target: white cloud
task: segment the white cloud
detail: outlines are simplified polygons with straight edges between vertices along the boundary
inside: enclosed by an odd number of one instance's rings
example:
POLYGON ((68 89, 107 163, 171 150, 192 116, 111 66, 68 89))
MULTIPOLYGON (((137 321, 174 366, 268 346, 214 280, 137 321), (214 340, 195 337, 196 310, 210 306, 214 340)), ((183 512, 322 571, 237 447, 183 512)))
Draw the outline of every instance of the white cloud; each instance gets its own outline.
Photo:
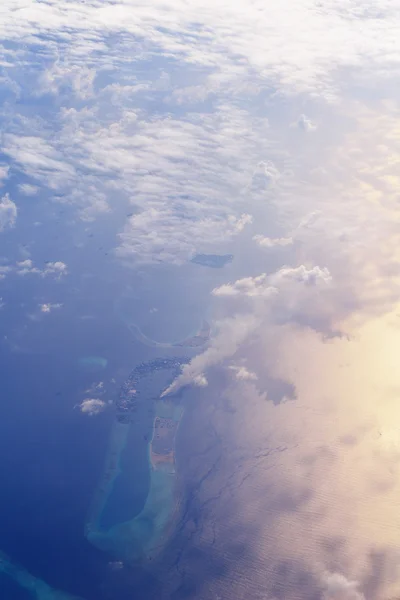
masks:
POLYGON ((32 196, 37 194, 39 190, 38 186, 37 186, 25 183, 27 184, 20 184, 18 187, 21 193, 27 196, 32 196))
MULTIPOLYGON (((158 48, 161 53, 179 60, 183 57, 199 66, 219 65, 223 72, 230 74, 231 78, 247 71, 244 65, 237 66, 237 56, 244 57, 248 70, 268 76, 287 92, 304 92, 329 98, 336 97, 338 84, 335 75, 340 68, 357 68, 361 72, 374 72, 385 77, 389 65, 394 69, 399 66, 400 45, 397 34, 400 19, 393 0, 371 1, 364 0, 356 4, 343 0, 329 1, 320 6, 309 0, 267 5, 261 0, 216 3, 211 0, 194 0, 188 5, 182 0, 167 4, 155 0, 150 9, 131 0, 120 0, 116 3, 105 3, 100 8, 95 0, 83 3, 51 0, 31 7, 20 0, 6 0, 0 32, 5 41, 21 42, 40 36, 43 45, 47 33, 52 34, 47 44, 50 50, 55 39, 69 41, 68 62, 61 69, 71 71, 84 57, 89 66, 100 56, 100 65, 107 64, 105 54, 111 51, 104 41, 114 34, 121 33, 125 39, 146 32, 146 44, 158 48), (199 34, 194 36, 192 23, 198 23, 199 34), (168 28, 160 29, 159 22, 168 23, 168 28), (14 16, 15 9, 20 16, 17 23, 14 16)), ((131 47, 138 47, 138 42, 132 39, 131 47)), ((50 85, 60 76, 53 74, 50 85)))
POLYGON ((12 271, 12 269, 10 266, 6 265, 0 265, 0 280, 5 278, 8 273, 12 271))
POLYGON ((358 590, 359 586, 357 582, 349 580, 343 575, 339 573, 327 573, 322 577, 323 593, 323 600, 365 600, 365 597, 363 593, 358 590))
POLYGON ((225 319, 217 324, 218 332, 211 342, 208 348, 201 354, 193 358, 190 363, 184 366, 181 373, 167 389, 163 392, 162 396, 176 392, 183 387, 191 384, 200 377, 204 377, 204 373, 206 369, 221 362, 225 359, 234 355, 240 346, 249 335, 254 332, 260 321, 259 317, 254 315, 239 315, 225 319))
POLYGON ((329 270, 325 267, 313 266, 315 267, 308 268, 303 265, 296 267, 283 267, 269 277, 270 282, 274 285, 281 285, 290 282, 294 282, 303 283, 308 286, 315 286, 320 284, 325 285, 330 284, 332 280, 329 270))
POLYGON ((60 278, 68 273, 68 269, 66 264, 60 260, 55 262, 47 262, 44 269, 41 271, 42 276, 54 275, 55 277, 60 278))
POLYGON ((298 267, 283 267, 275 273, 268 275, 264 273, 258 276, 242 278, 230 284, 224 284, 219 287, 212 290, 213 296, 229 296, 227 297, 240 296, 270 298, 279 293, 282 289, 286 288, 294 283, 300 283, 306 286, 326 285, 330 283, 332 279, 328 269, 317 266, 308 269, 303 264, 298 267))
POLYGON ((33 266, 33 261, 30 259, 25 259, 25 260, 17 262, 17 266, 18 268, 27 269, 31 269, 33 266))
POLYGON ((196 375, 193 380, 193 384, 196 386, 201 387, 205 387, 208 385, 208 381, 203 373, 196 375))
POLYGON ((212 295, 222 297, 235 297, 239 296, 253 298, 262 298, 266 299, 273 298, 282 288, 289 285, 293 282, 303 283, 308 286, 312 286, 322 282, 324 284, 330 283, 331 279, 329 272, 326 268, 315 267, 308 269, 303 265, 296 268, 284 267, 274 274, 267 276, 265 273, 258 276, 242 278, 230 284, 224 284, 212 290, 212 295))
POLYGON ((276 185, 281 176, 280 172, 276 166, 272 161, 260 161, 257 166, 252 176, 251 189, 257 191, 261 192, 267 189, 276 185))
POLYGON ((87 100, 91 98, 94 92, 93 88, 94 80, 96 76, 95 70, 85 67, 73 64, 63 63, 58 60, 41 75, 38 88, 36 91, 37 96, 47 93, 58 95, 60 88, 67 86, 78 99, 83 100, 87 100))
POLYGON ((293 244, 293 238, 289 237, 275 238, 265 237, 261 235, 254 235, 253 239, 259 246, 264 248, 283 247, 288 246, 293 244))
MULTIPOLYGON (((326 310, 329 316, 330 305, 320 291, 330 291, 331 276, 327 269, 316 266, 308 269, 303 264, 298 267, 284 267, 271 275, 261 274, 260 276, 243 278, 231 284, 224 284, 212 291, 213 296, 232 298, 239 302, 244 298, 251 302, 251 313, 240 313, 231 318, 221 320, 217 325, 218 333, 211 341, 209 347, 201 354, 193 358, 191 362, 183 367, 182 372, 162 394, 176 393, 181 388, 194 382, 196 378, 203 376, 207 369, 234 355, 247 338, 264 322, 276 319, 280 322, 286 322, 294 319, 311 326, 314 320, 325 316, 326 310)), ((242 379, 253 376, 243 367, 233 367, 242 379)))
POLYGON ((243 230, 245 226, 252 223, 253 219, 252 215, 246 214, 242 214, 239 218, 233 217, 229 217, 229 222, 232 224, 235 231, 240 232, 243 230))
POLYGON ((212 294, 219 297, 226 296, 230 297, 237 296, 260 297, 268 298, 277 293, 278 290, 273 286, 269 284, 269 279, 265 273, 255 277, 248 277, 240 279, 231 284, 224 284, 212 290, 212 294))
POLYGON ((316 124, 303 114, 299 117, 299 118, 297 122, 297 127, 302 130, 307 132, 311 132, 316 130, 317 128, 316 124))
POLYGON ((232 365, 231 364, 228 368, 233 371, 234 371, 236 379, 241 380, 252 380, 254 381, 258 379, 256 373, 253 372, 249 370, 244 366, 232 365))
POLYGON ((84 400, 78 405, 77 405, 80 409, 82 413, 88 414, 90 416, 94 416, 98 414, 104 410, 107 406, 106 402, 100 399, 96 398, 88 398, 84 400))
POLYGON ((0 231, 4 231, 6 229, 14 227, 16 222, 17 216, 17 207, 15 203, 10 198, 9 194, 5 194, 0 200, 0 231))
POLYGON ((61 303, 46 303, 38 305, 42 313, 50 313, 52 310, 60 308, 63 306, 61 303))
POLYGON ((31 259, 26 259, 16 263, 16 274, 23 276, 30 274, 38 274, 44 277, 49 276, 53 276, 57 279, 59 279, 68 273, 68 269, 66 264, 61 261, 51 262, 47 262, 44 268, 40 269, 36 267, 31 259))
POLYGON ((8 177, 9 173, 9 166, 7 165, 0 164, 0 186, 3 185, 4 179, 5 181, 8 177))

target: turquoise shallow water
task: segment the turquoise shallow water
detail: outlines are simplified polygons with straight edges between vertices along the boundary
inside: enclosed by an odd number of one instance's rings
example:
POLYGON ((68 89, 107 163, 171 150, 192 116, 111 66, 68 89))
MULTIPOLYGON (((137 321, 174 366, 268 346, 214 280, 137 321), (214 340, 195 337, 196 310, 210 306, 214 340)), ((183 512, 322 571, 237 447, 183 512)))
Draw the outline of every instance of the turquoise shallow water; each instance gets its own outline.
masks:
MULTIPOLYGON (((128 562, 151 558, 157 554, 162 547, 164 540, 164 536, 173 517, 176 503, 175 492, 176 477, 174 468, 169 465, 162 465, 156 468, 151 463, 150 454, 147 461, 150 472, 150 481, 148 494, 142 510, 128 520, 117 523, 107 529, 102 524, 102 514, 107 511, 109 501, 113 495, 114 486, 119 478, 132 478, 132 474, 121 459, 127 448, 127 443, 130 425, 115 423, 113 430, 106 465, 102 480, 97 490, 94 505, 86 527, 86 537, 93 545, 102 550, 111 553, 116 559, 128 562)), ((159 401, 156 404, 155 416, 166 418, 179 422, 183 413, 183 409, 169 402, 159 401)))
POLYGON ((151 431, 154 414, 154 410, 149 411, 145 406, 140 420, 131 424, 126 438, 125 445, 120 457, 121 470, 116 478, 112 489, 100 517, 99 524, 101 529, 108 529, 120 522, 127 521, 140 512, 146 500, 150 483, 150 472, 148 462, 148 442, 151 436, 151 431))
POLYGON ((100 356, 84 356, 79 359, 79 362, 80 366, 90 369, 96 370, 97 369, 103 369, 107 366, 108 362, 109 361, 105 358, 100 356))

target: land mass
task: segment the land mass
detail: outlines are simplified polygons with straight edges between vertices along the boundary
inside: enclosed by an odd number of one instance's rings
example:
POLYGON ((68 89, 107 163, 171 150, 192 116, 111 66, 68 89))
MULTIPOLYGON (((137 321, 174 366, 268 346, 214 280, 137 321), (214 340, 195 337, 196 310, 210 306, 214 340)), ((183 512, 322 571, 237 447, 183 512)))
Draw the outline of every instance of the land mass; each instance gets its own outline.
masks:
POLYGON ((220 255, 212 254, 196 254, 191 260, 192 263, 213 268, 221 268, 233 261, 233 255, 231 254, 220 255))
POLYGON ((166 372, 162 379, 162 388, 171 383, 180 372, 183 365, 189 363, 189 358, 180 357, 156 358, 142 363, 135 368, 122 385, 116 403, 116 418, 112 430, 103 473, 92 502, 85 528, 85 534, 89 542, 98 548, 109 553, 119 560, 127 562, 152 558, 159 552, 168 536, 176 511, 175 445, 176 435, 184 409, 172 399, 159 400, 160 390, 156 382, 162 372, 166 372), (150 482, 148 494, 144 505, 140 513, 127 520, 119 521, 110 527, 103 528, 101 521, 112 494, 118 478, 131 476, 122 457, 126 449, 127 439, 132 422, 136 419, 140 405, 155 401, 155 415, 153 423, 151 439, 148 443, 148 456, 150 472, 150 482))

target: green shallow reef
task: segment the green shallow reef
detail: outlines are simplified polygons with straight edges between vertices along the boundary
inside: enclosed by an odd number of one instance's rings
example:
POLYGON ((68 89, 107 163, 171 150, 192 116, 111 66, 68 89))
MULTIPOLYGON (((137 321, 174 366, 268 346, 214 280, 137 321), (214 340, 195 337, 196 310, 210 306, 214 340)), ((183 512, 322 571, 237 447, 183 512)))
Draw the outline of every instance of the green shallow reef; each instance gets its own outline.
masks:
POLYGON ((80 366, 84 367, 84 368, 96 370, 97 369, 102 369, 106 367, 109 361, 105 358, 100 356, 84 356, 79 359, 79 362, 80 366))
MULTIPOLYGON (((163 546, 174 519, 176 503, 175 440, 179 424, 183 414, 183 408, 169 399, 156 401, 152 432, 148 445, 148 460, 150 472, 150 484, 146 500, 142 510, 130 519, 116 524, 107 529, 101 527, 101 517, 106 508, 118 476, 130 477, 130 473, 123 473, 121 458, 128 436, 131 419, 135 412, 139 379, 150 374, 150 381, 154 372, 162 368, 166 369, 168 377, 157 391, 158 396, 164 387, 176 376, 183 361, 179 359, 173 359, 161 359, 139 366, 121 388, 117 418, 112 430, 103 476, 95 493, 92 507, 85 528, 85 533, 88 541, 98 548, 109 553, 114 557, 127 563, 153 558, 163 546), (126 404, 131 389, 136 390, 129 400, 128 408, 126 404)), ((142 400, 148 400, 152 397, 149 386, 144 386, 142 400)))

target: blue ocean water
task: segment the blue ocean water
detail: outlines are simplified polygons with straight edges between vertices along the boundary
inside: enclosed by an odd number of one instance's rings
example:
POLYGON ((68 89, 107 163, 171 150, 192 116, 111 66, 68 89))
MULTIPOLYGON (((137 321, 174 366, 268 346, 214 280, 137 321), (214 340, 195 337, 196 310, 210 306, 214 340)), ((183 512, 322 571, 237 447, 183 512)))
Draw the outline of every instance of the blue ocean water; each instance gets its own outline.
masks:
POLYGON ((100 527, 107 529, 118 523, 130 520, 143 508, 149 488, 150 476, 148 460, 148 447, 154 411, 151 405, 142 404, 140 412, 138 411, 136 420, 131 426, 124 451, 121 457, 121 472, 115 482, 114 487, 100 520, 100 527))
MULTIPOLYGON (((132 596, 149 598, 154 587, 152 574, 140 569, 114 571, 113 557, 96 550, 84 538, 84 525, 94 492, 102 471, 114 414, 112 404, 101 414, 93 417, 81 413, 77 405, 86 397, 96 397, 97 391, 92 385, 104 381, 104 394, 100 396, 108 403, 114 401, 121 383, 138 363, 154 358, 160 351, 138 343, 114 308, 116 297, 125 283, 116 281, 114 287, 103 280, 87 277, 64 285, 41 281, 40 297, 35 280, 16 280, 4 293, 7 304, 1 313, 4 335, 0 343, 0 376, 2 383, 0 406, 0 479, 2 483, 0 498, 0 549, 34 575, 55 588, 81 596, 86 600, 123 600, 132 596), (38 305, 41 301, 61 302, 64 307, 45 315, 39 314, 38 305), (80 359, 86 356, 103 356, 108 364, 88 367, 80 359)), ((132 471, 132 478, 124 477, 118 482, 105 519, 110 526, 117 511, 119 521, 140 511, 146 498, 149 479, 145 420, 150 431, 153 409, 144 405, 141 420, 132 426, 123 459, 132 471)), ((183 337, 195 329, 199 311, 193 309, 188 296, 181 296, 178 303, 171 292, 160 305, 165 315, 171 307, 172 316, 164 333, 176 331, 177 337, 183 337)), ((0 598, 24 600, 28 594, 5 576, 0 576, 0 598)), ((139 319, 149 312, 160 292, 151 286, 144 299, 137 303, 139 319)))
MULTIPOLYGON (((119 384, 111 382, 117 378, 123 379, 141 355, 130 334, 117 322, 104 323, 100 329, 95 319, 84 321, 80 327, 73 327, 66 314, 61 321, 41 325, 40 340, 34 327, 20 338, 18 350, 14 349, 5 341, 0 348, 0 376, 2 383, 0 411, 0 480, 2 484, 0 498, 0 549, 33 574, 43 579, 54 587, 81 595, 87 600, 100 597, 101 578, 99 574, 106 572, 110 558, 91 547, 83 536, 85 518, 103 465, 113 413, 112 406, 103 413, 93 418, 81 413, 76 406, 86 395, 94 381, 104 380, 104 400, 113 401, 119 384), (107 367, 98 371, 86 370, 79 365, 79 357, 95 353, 110 357, 107 367)), ((19 597, 14 585, 15 597, 23 599, 27 594, 21 589, 19 597)), ((10 333, 14 329, 11 322, 10 333)))

